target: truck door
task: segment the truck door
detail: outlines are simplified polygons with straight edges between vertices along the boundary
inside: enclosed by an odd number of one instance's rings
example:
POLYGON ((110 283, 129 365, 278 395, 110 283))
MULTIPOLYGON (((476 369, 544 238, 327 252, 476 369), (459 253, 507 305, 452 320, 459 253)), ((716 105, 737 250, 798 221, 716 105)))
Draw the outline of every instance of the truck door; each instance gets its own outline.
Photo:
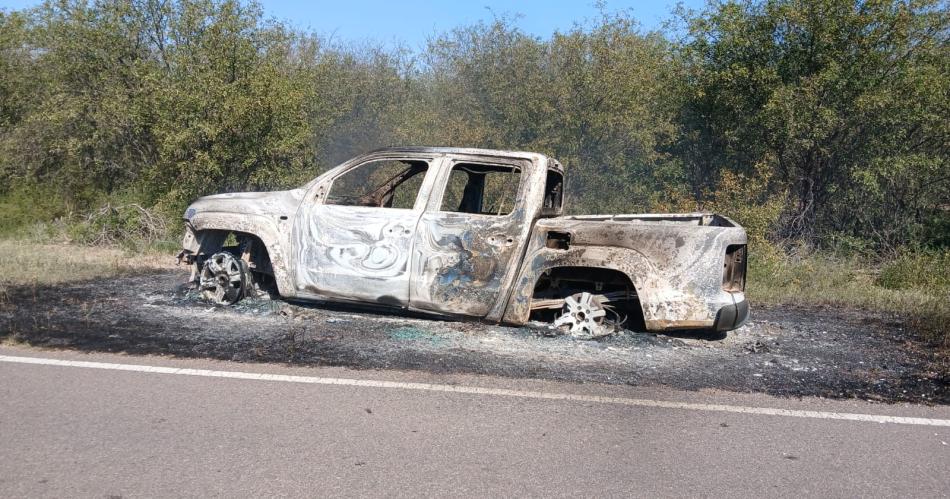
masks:
POLYGON ((426 186, 435 180, 429 177, 430 159, 372 159, 348 169, 333 178, 326 192, 301 214, 301 230, 297 234, 298 260, 296 280, 299 294, 401 306, 409 306, 410 255, 417 224, 426 204, 426 186))
POLYGON ((540 179, 531 161, 476 158, 452 158, 443 165, 425 212, 420 219, 414 242, 410 299, 413 309, 490 318, 500 317, 503 310, 492 310, 499 298, 504 301, 518 268, 533 221, 536 217, 541 203, 540 192, 543 188, 543 167, 540 179))

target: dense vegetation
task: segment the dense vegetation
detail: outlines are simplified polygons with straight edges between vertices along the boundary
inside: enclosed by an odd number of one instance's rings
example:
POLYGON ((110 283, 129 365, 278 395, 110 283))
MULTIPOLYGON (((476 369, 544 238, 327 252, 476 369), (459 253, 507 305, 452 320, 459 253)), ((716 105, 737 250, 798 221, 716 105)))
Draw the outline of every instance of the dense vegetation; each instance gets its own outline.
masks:
POLYGON ((599 18, 540 39, 521 32, 509 18, 498 18, 433 36, 424 51, 389 49, 360 42, 340 43, 266 19, 257 3, 212 0, 60 0, 25 11, 0 12, 0 230, 11 233, 59 224, 76 240, 101 241, 117 226, 151 234, 159 226, 151 212, 171 220, 196 196, 230 190, 267 189, 297 185, 349 156, 385 145, 446 145, 535 150, 559 158, 568 168, 572 212, 614 212, 709 209, 735 217, 748 228, 756 246, 761 280, 815 281, 807 266, 788 267, 790 258, 847 258, 847 269, 874 268, 866 282, 889 289, 917 286, 946 298, 950 239, 950 9, 940 0, 828 0, 711 1, 702 11, 676 11, 664 32, 644 32, 629 14, 604 11, 599 18), (906 278, 937 275, 937 281, 906 278))

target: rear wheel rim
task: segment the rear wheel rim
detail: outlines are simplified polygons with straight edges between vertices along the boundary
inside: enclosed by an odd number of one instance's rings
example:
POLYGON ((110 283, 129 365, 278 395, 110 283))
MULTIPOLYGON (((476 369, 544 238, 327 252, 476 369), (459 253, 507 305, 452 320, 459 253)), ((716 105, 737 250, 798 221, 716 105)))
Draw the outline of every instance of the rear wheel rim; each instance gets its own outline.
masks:
POLYGON ((597 298, 588 292, 574 294, 566 298, 560 316, 555 319, 553 325, 557 328, 572 336, 580 338, 594 338, 608 334, 609 330, 605 324, 606 311, 597 298))

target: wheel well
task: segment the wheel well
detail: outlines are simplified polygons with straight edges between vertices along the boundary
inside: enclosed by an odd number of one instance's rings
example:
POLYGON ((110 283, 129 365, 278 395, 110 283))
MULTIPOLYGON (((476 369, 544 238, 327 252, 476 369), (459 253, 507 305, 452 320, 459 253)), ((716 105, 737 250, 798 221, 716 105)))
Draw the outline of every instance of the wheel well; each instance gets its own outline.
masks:
MULTIPOLYGON (((625 325, 628 329, 645 330, 643 314, 634 284, 626 274, 618 270, 595 267, 569 266, 548 269, 540 276, 535 284, 532 299, 537 300, 563 299, 576 293, 587 292, 597 295, 608 295, 611 299, 608 303, 627 318, 625 325)), ((533 320, 549 321, 560 312, 556 309, 535 309, 530 313, 533 320)))
POLYGON ((261 238, 253 234, 244 232, 215 229, 195 231, 195 236, 199 243, 199 249, 195 260, 199 270, 207 258, 218 252, 227 252, 247 262, 256 283, 262 290, 276 291, 276 285, 273 268, 266 245, 261 238))

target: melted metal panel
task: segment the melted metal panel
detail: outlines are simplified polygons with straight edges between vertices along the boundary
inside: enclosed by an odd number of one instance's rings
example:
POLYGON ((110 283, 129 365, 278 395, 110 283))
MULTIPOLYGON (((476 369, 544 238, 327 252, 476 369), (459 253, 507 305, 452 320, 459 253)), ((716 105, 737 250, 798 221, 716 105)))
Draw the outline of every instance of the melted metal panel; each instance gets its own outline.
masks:
POLYGON ((296 210, 304 195, 304 191, 300 189, 262 193, 239 193, 225 194, 203 197, 192 204, 187 212, 190 216, 183 246, 194 254, 202 250, 202 238, 189 237, 188 232, 214 230, 242 232, 260 237, 266 248, 270 257, 278 290, 283 296, 294 296, 294 287, 291 269, 290 252, 290 234, 296 210))
MULTIPOLYGON (((466 315, 500 321, 512 283, 516 277, 531 230, 531 223, 540 212, 546 173, 547 157, 533 154, 529 161, 521 161, 512 165, 522 169, 522 176, 517 199, 511 213, 503 216, 480 215, 439 211, 442 191, 451 169, 450 161, 444 164, 437 187, 419 224, 413 256, 413 276, 411 286, 411 301, 413 308, 450 314, 466 315)), ((487 162, 498 163, 487 158, 473 156, 457 158, 458 162, 473 163, 487 162)))
POLYGON ((423 155, 400 152, 384 151, 377 154, 371 154, 349 161, 325 174, 311 183, 308 195, 300 206, 292 237, 295 249, 294 274, 297 278, 296 291, 299 296, 304 296, 405 306, 409 304, 410 257, 417 223, 428 200, 442 161, 432 155, 423 155), (412 210, 322 204, 335 178, 368 162, 389 158, 428 161, 429 167, 412 210))
POLYGON ((376 302, 392 305, 409 305, 409 258, 413 233, 421 211, 410 210, 324 205, 316 205, 309 216, 301 217, 301 223, 305 225, 297 245, 296 259, 298 291, 302 293, 353 300, 376 302))
POLYGON ((485 317, 495 302, 503 286, 515 255, 523 238, 519 236, 521 222, 519 217, 486 217, 461 214, 430 213, 422 216, 413 265, 415 270, 412 285, 412 303, 414 307, 425 310, 485 317))
POLYGON ((723 259, 728 244, 746 244, 746 234, 741 228, 698 226, 690 224, 623 220, 554 218, 539 221, 535 226, 523 271, 514 289, 504 317, 505 322, 520 324, 528 319, 534 285, 543 272, 551 268, 569 266, 609 268, 623 272, 629 277, 637 290, 647 328, 651 330, 683 328, 712 327, 717 312, 724 305, 734 303, 733 297, 721 288, 723 259), (545 242, 548 231, 570 234, 571 245, 567 250, 546 247, 545 242))

